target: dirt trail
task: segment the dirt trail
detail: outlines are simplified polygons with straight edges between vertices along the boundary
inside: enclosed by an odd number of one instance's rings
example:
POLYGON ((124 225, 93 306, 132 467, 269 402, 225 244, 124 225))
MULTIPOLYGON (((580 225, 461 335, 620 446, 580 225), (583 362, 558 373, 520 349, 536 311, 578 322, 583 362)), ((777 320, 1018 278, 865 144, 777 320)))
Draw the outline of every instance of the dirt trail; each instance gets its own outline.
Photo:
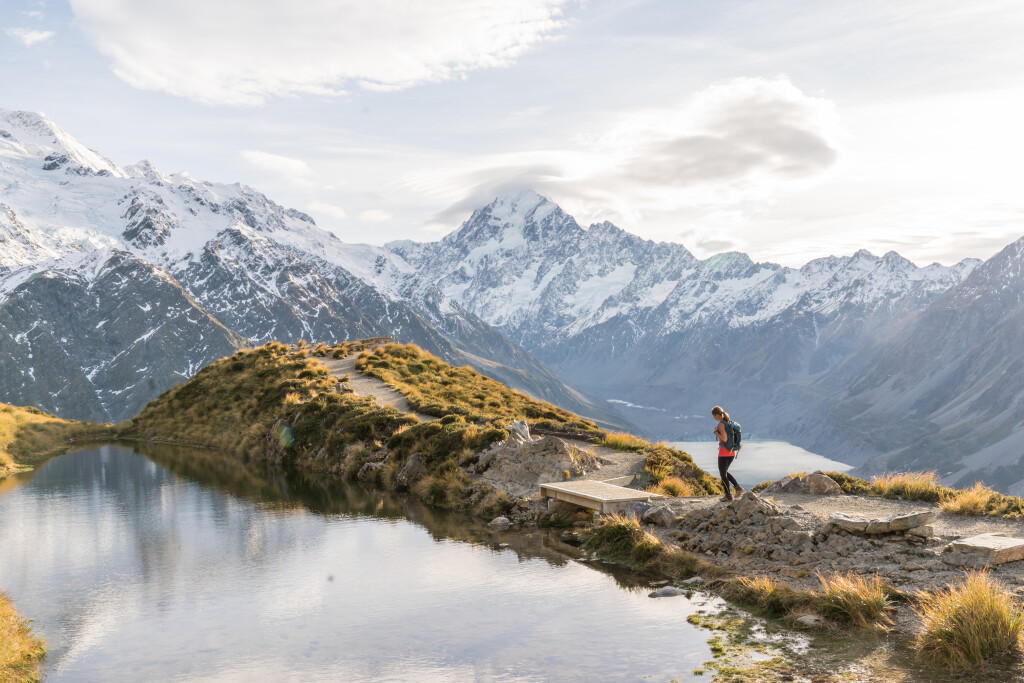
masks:
POLYGON ((349 375, 348 385, 357 396, 373 396, 381 406, 390 406, 402 412, 414 415, 423 422, 431 421, 438 418, 414 411, 410 406, 406 397, 379 379, 361 374, 355 368, 357 353, 341 359, 325 358, 320 360, 330 371, 333 376, 340 378, 349 375))

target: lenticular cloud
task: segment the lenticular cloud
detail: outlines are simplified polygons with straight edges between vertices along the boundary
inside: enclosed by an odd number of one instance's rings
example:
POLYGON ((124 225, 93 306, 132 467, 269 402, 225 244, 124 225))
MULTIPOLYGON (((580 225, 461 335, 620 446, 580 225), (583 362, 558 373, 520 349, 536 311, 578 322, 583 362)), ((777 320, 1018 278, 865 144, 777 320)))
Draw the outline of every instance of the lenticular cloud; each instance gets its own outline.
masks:
POLYGON ((161 91, 213 104, 258 105, 269 97, 302 94, 340 95, 345 88, 396 89, 461 77, 476 69, 507 65, 531 46, 553 37, 564 25, 561 8, 574 0, 434 0, 425 3, 420 0, 318 0, 296 4, 267 0, 155 0, 143 3, 133 0, 69 0, 80 26, 101 52, 111 58, 114 73, 135 87, 161 91))

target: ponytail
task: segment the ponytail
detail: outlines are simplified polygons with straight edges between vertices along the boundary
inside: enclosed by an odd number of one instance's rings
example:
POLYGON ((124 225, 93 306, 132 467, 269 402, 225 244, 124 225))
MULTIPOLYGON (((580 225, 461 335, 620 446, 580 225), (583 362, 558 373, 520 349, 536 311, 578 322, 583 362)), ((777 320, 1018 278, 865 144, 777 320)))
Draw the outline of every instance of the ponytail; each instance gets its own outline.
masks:
POLYGON ((718 419, 723 420, 727 422, 731 422, 731 419, 728 413, 721 407, 716 405, 712 409, 711 414, 718 419))

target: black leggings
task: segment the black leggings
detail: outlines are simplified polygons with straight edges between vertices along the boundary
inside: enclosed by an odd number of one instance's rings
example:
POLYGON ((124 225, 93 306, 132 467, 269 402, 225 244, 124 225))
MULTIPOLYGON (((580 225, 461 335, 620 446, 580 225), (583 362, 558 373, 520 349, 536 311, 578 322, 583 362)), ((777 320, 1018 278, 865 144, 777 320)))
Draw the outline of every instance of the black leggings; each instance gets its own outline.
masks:
POLYGON ((729 456, 727 457, 718 457, 718 461, 721 479, 725 494, 730 496, 730 481, 739 491, 742 488, 733 476, 728 470, 736 456, 729 456))

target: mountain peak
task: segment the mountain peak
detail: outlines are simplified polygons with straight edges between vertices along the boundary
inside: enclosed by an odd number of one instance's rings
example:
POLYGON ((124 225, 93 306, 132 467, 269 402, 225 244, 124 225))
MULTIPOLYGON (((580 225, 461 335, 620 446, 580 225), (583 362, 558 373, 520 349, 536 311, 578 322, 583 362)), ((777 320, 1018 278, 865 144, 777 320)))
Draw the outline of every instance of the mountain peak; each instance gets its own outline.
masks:
POLYGON ((498 195, 484 210, 489 212, 492 217, 499 219, 510 219, 517 215, 526 216, 545 205, 557 208, 553 203, 541 195, 530 189, 498 195))
POLYGON ((44 114, 40 112, 23 111, 0 109, 0 138, 15 142, 15 151, 30 157, 41 157, 44 170, 56 170, 63 167, 67 173, 73 169, 80 175, 83 171, 120 177, 126 176, 114 163, 85 146, 53 122, 44 114))

